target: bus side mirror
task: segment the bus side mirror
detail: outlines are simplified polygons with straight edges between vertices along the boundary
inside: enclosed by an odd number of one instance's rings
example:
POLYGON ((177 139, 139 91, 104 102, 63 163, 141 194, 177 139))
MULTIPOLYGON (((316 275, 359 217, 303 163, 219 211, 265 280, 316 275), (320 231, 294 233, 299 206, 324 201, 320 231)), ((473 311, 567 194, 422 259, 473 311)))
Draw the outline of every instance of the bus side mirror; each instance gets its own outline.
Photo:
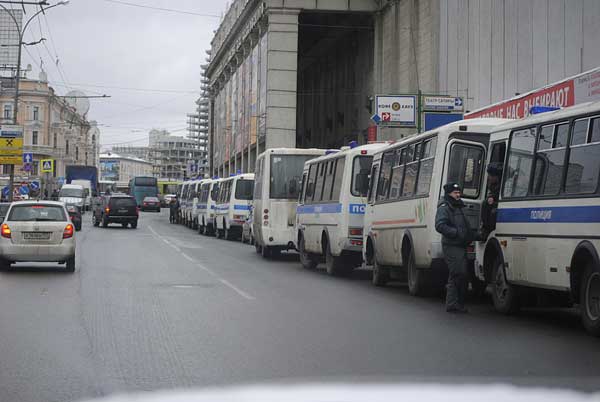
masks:
POLYGON ((359 173, 356 177, 356 189, 361 196, 366 196, 368 192, 369 186, 369 175, 366 173, 359 173))

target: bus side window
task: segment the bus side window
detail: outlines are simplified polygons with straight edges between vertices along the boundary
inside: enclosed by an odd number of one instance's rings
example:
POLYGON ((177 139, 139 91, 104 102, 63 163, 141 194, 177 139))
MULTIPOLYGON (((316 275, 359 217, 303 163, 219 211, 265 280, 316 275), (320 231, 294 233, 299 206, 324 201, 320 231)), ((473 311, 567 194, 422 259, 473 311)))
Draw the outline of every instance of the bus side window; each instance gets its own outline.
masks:
POLYGON ((390 186, 390 182, 392 170, 396 160, 396 150, 386 152, 383 156, 378 180, 377 193, 377 201, 383 201, 387 199, 388 194, 390 186))
POLYGON ((332 196, 333 185, 335 168, 336 160, 331 160, 326 164, 325 180, 323 192, 322 200, 329 201, 333 199, 332 196))
POLYGON ((334 201, 339 201, 341 191, 345 165, 345 157, 343 157, 338 159, 335 168, 331 199, 334 201))
POLYGON ((307 174, 305 172, 302 176, 301 191, 300 191, 298 203, 303 205, 305 200, 306 194, 307 174))
POLYGON ((573 131, 565 184, 565 192, 569 194, 576 194, 593 193, 597 191, 600 172, 600 138, 600 116, 592 119, 590 124, 583 120, 576 121, 573 127, 573 131))
POLYGON ((256 167, 255 174, 255 181, 253 198, 256 200, 260 200, 262 197, 262 184, 263 166, 264 158, 258 162, 256 167))
POLYGON ((312 202, 314 195, 315 186, 317 170, 318 168, 318 164, 311 164, 309 169, 309 173, 308 178, 306 191, 305 202, 309 203, 312 202))

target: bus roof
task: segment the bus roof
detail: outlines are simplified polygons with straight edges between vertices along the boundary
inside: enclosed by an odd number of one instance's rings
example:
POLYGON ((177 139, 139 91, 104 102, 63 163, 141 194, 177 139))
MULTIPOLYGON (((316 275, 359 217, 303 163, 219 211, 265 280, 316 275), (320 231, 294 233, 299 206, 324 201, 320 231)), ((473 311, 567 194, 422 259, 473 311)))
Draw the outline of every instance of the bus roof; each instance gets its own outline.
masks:
POLYGON ((531 115, 525 118, 516 120, 510 120, 496 127, 493 131, 495 133, 515 129, 513 128, 523 127, 540 124, 552 120, 556 120, 567 119, 573 116, 585 114, 600 113, 600 101, 595 102, 588 102, 573 106, 557 110, 531 115))
POLYGON ((335 151, 331 153, 315 158, 305 162, 305 166, 325 160, 333 159, 341 156, 361 154, 361 151, 366 151, 370 154, 374 153, 380 149, 385 147, 390 144, 386 142, 376 142, 378 143, 373 143, 357 146, 353 148, 349 147, 342 147, 339 151, 335 151))
POLYGON ((266 154, 297 155, 323 155, 327 151, 326 149, 310 148, 270 148, 260 154, 258 158, 264 157, 266 154))

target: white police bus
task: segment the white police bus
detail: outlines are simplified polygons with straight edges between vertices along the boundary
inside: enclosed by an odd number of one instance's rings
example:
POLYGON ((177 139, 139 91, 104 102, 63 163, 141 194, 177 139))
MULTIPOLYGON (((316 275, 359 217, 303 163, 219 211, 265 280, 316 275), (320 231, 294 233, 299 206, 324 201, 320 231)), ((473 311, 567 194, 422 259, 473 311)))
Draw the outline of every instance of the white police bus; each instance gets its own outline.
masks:
POLYGON ((207 235, 214 235, 216 226, 215 227, 216 209, 220 184, 223 179, 216 177, 210 179, 204 180, 201 185, 198 206, 198 232, 207 235))
MULTIPOLYGON (((382 286, 392 279, 408 280, 409 292, 415 296, 441 289, 447 278, 447 268, 443 259, 440 234, 435 231, 435 219, 438 203, 443 194, 443 185, 448 181, 458 182, 463 188, 464 211, 471 227, 477 231, 479 223, 479 210, 483 198, 482 179, 489 134, 498 124, 507 121, 499 119, 473 119, 451 123, 442 127, 401 140, 378 151, 375 155, 371 171, 370 189, 365 216, 363 253, 366 264, 373 266, 373 284, 382 286)), ((470 253, 471 261, 475 253, 470 253)))
POLYGON ((503 165, 496 224, 486 241, 477 243, 477 274, 492 285, 492 295, 495 308, 502 313, 514 313, 520 306, 541 301, 576 303, 580 304, 583 324, 588 331, 600 337, 600 191, 599 187, 600 169, 600 101, 555 111, 538 114, 499 127, 491 134, 489 162, 503 165))
POLYGON ((254 182, 254 173, 243 173, 224 179, 220 182, 215 217, 216 237, 227 239, 240 238, 242 231, 242 227, 249 215, 252 205, 254 182))
POLYGON ((195 229, 196 222, 194 219, 194 208, 198 201, 198 193, 199 187, 201 180, 191 180, 184 183, 184 193, 183 198, 181 202, 181 208, 183 216, 183 222, 187 227, 195 229))
POLYGON ((295 249, 295 232, 296 208, 301 188, 301 182, 305 162, 325 154, 325 150, 315 149, 280 148, 269 149, 258 156, 256 163, 253 208, 253 228, 254 243, 257 253, 261 253, 266 258, 278 253, 282 250, 295 249))
POLYGON ((306 269, 314 269, 324 255, 328 275, 342 275, 350 273, 355 267, 362 264, 362 239, 364 210, 368 188, 368 177, 373 157, 373 153, 387 144, 381 143, 358 146, 344 147, 339 151, 327 151, 326 155, 307 161, 304 166, 302 192, 297 206, 296 225, 297 244, 301 263, 306 269))

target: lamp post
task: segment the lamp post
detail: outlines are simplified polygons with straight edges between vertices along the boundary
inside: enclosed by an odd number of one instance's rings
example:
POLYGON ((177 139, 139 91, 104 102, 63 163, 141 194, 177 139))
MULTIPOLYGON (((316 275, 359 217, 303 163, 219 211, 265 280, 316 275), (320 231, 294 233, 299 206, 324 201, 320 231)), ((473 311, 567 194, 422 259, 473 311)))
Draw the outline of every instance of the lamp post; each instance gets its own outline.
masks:
MULTIPOLYGON (((64 0, 43 9, 43 2, 39 3, 40 7, 40 10, 33 14, 26 22, 22 29, 21 29, 17 20, 13 14, 14 10, 10 10, 0 3, 0 7, 7 12, 7 13, 12 19, 18 31, 18 50, 15 83, 15 90, 13 110, 13 124, 17 125, 18 102, 21 67, 22 47, 24 34, 31 21, 41 13, 57 6, 69 4, 69 0, 64 0)), ((9 194, 9 202, 12 202, 13 198, 14 169, 14 165, 10 165, 9 194)))

